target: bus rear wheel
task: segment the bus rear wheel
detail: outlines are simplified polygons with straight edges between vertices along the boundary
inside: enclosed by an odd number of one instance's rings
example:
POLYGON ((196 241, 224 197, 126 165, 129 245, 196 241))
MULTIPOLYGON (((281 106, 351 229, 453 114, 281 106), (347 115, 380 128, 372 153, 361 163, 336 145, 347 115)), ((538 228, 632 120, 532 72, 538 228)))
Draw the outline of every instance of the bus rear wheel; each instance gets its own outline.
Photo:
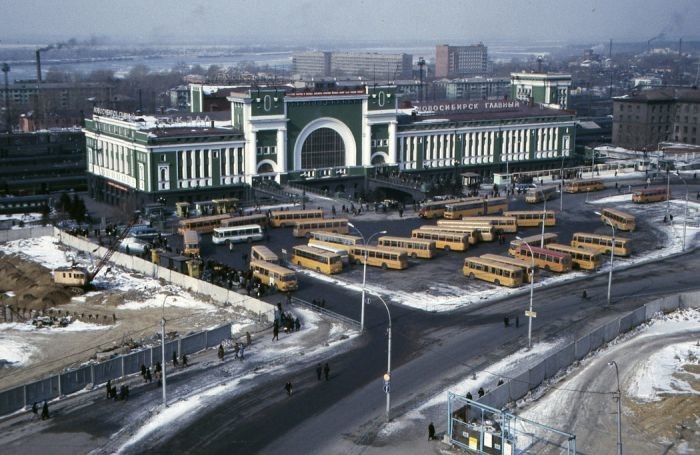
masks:
POLYGON ((418 258, 417 257, 417 255, 415 252, 411 254, 411 258, 414 259, 418 258))
POLYGON ((494 282, 496 285, 500 285, 501 284, 499 279, 495 279, 494 282))
POLYGON ((388 268, 387 264, 386 263, 382 263, 381 267, 383 270, 387 270, 388 268))
POLYGON ((473 280, 475 277, 474 273, 472 271, 469 275, 469 278, 473 280))

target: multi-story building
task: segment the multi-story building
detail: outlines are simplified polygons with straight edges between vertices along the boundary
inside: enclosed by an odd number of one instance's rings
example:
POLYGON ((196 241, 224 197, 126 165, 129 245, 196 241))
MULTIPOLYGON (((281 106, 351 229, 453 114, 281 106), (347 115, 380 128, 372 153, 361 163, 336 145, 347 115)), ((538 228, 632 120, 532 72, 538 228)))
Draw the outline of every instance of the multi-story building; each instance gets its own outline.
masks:
POLYGON ((10 134, 0 134, 0 194, 9 195, 24 195, 45 194, 56 191, 69 190, 83 191, 86 187, 86 159, 84 135, 79 128, 73 128, 30 133, 10 134))
POLYGON ((330 76, 338 77, 349 76, 366 76, 381 80, 388 78, 393 80, 412 76, 413 55, 404 53, 396 54, 367 53, 357 52, 305 52, 293 55, 293 73, 303 77, 330 76))
POLYGON ((645 90, 627 95, 613 98, 613 141, 615 145, 636 150, 651 150, 656 148, 659 142, 671 141, 689 144, 698 144, 700 124, 700 91, 696 89, 662 88, 645 90))
MULTIPOLYGON (((110 84, 94 82, 51 82, 21 81, 8 85, 8 96, 11 107, 20 110, 33 109, 37 110, 42 109, 49 111, 58 110, 76 110, 95 103, 106 102, 111 99, 112 88, 110 84)), ((0 93, 0 104, 4 106, 5 94, 4 88, 0 93)))
POLYGON ((432 81, 432 88, 439 99, 474 101, 483 100, 490 100, 503 99, 509 96, 510 92, 510 80, 507 78, 493 78, 476 77, 472 78, 452 79, 443 79, 432 81))
POLYGON ((450 78, 464 76, 473 76, 487 74, 489 69, 488 64, 488 56, 487 47, 482 43, 474 45, 462 46, 453 46, 445 44, 436 46, 435 71, 435 77, 440 78, 450 78))
POLYGON ((534 103, 557 109, 568 109, 568 100, 571 83, 571 75, 567 74, 527 73, 511 73, 511 99, 519 100, 526 102, 531 101, 534 103))

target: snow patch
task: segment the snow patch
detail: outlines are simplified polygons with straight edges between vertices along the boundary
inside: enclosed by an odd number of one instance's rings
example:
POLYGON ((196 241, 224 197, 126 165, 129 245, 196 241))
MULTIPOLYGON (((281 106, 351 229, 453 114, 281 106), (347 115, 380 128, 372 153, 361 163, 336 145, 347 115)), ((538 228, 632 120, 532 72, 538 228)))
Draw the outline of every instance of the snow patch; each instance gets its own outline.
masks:
POLYGON ((0 340, 0 367, 9 366, 18 367, 30 362, 29 361, 36 351, 34 347, 23 341, 2 337, 0 340))
POLYGON ((677 394, 696 394, 700 395, 700 391, 695 391, 683 376, 689 376, 700 380, 700 374, 694 374, 684 370, 684 365, 697 365, 700 361, 700 346, 693 342, 686 342, 667 346, 656 352, 637 366, 634 371, 634 375, 627 388, 628 396, 644 402, 657 401, 663 399, 662 395, 677 394))

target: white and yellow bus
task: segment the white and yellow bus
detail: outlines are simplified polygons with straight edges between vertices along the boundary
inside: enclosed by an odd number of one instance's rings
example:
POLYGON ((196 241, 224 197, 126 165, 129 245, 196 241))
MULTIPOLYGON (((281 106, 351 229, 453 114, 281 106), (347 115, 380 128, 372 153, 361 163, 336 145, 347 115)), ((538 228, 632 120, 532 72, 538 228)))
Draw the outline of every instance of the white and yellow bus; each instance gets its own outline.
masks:
POLYGON ((224 214, 220 215, 216 215, 192 218, 178 220, 178 234, 183 235, 186 230, 192 230, 200 233, 212 233, 215 228, 220 227, 222 221, 232 217, 229 215, 224 214))
POLYGON ((327 244, 328 245, 345 249, 347 251, 349 251, 356 246, 362 244, 362 238, 357 236, 342 234, 338 234, 322 231, 312 231, 310 234, 310 240, 313 240, 317 243, 327 244))
POLYGON ((634 231, 636 227, 636 219, 633 215, 613 209, 605 208, 601 212, 601 221, 605 223, 607 222, 613 225, 617 229, 624 231, 634 231))
POLYGON ((268 218, 266 214, 251 214, 253 215, 237 216, 228 218, 221 221, 220 227, 228 227, 244 225, 253 224, 257 224, 265 228, 268 224, 268 218))
POLYGON ((602 262, 602 257, 600 252, 589 248, 584 248, 580 247, 576 248, 568 245, 553 243, 547 244, 547 249, 564 253, 568 253, 572 259, 572 266, 574 269, 591 270, 598 270, 602 262))
POLYGON ((487 198, 484 203, 485 207, 485 214, 490 215, 501 214, 509 209, 508 204, 508 198, 502 198, 498 197, 496 198, 487 198))
POLYGON ((473 216, 484 215, 486 212, 485 204, 483 199, 474 199, 446 205, 443 216, 447 220, 459 220, 465 216, 473 216))
POLYGON ((545 226, 551 227, 556 225, 556 215, 554 211, 549 210, 545 212, 541 211, 507 211, 502 215, 509 217, 515 217, 518 227, 534 227, 541 226, 543 217, 544 215, 545 226))
POLYGON ((547 246, 548 244, 557 242, 558 238, 558 234, 554 233, 545 233, 544 236, 541 234, 530 236, 525 237, 520 240, 515 239, 510 242, 508 253, 514 256, 521 243, 525 242, 531 246, 541 247, 541 245, 547 246))
POLYGON ((258 241, 263 239, 263 235, 262 228, 258 225, 243 225, 241 226, 237 226, 222 228, 215 228, 212 234, 212 240, 214 244, 246 242, 250 243, 254 241, 258 241))
POLYGON ((298 283, 296 275, 294 271, 273 263, 261 261, 250 261, 250 269, 253 273, 253 276, 258 279, 264 284, 280 291, 286 292, 298 289, 298 283))
POLYGON ((525 281, 529 283, 531 279, 534 272, 536 272, 532 268, 532 261, 528 261, 514 258, 509 256, 505 256, 494 254, 484 254, 479 257, 488 260, 498 262, 500 262, 518 267, 520 267, 523 271, 525 281))
POLYGON ((282 227, 293 226, 296 221, 303 220, 324 218, 324 214, 323 210, 291 210, 287 211, 272 211, 270 217, 270 223, 272 227, 282 227))
POLYGON ((465 222, 460 226, 437 226, 437 229, 454 232, 471 232, 471 235, 477 238, 477 241, 490 242, 495 240, 497 236, 495 228, 490 220, 485 222, 465 222))
POLYGON ((183 233, 183 253, 186 255, 198 256, 200 253, 200 240, 199 233, 193 230, 188 230, 183 233))
POLYGON ((445 210, 447 205, 458 203, 466 200, 475 199, 480 199, 478 198, 458 198, 456 199, 452 199, 437 201, 426 202, 422 204, 418 214, 420 217, 426 219, 439 218, 443 217, 445 210))
MULTIPOLYGON (((572 247, 577 247, 590 248, 608 254, 613 248, 612 237, 610 236, 587 233, 574 233, 571 243, 572 247)), ((616 237, 615 236, 614 255, 624 257, 631 255, 631 240, 626 238, 616 237)))
POLYGON ((279 257, 271 250, 267 247, 262 245, 256 245, 251 247, 251 251, 250 256, 251 260, 254 260, 268 262, 279 264, 279 257))
POLYGON ((436 246, 434 241, 402 237, 386 236, 382 236, 377 239, 378 246, 396 249, 403 251, 410 257, 415 258, 430 259, 434 257, 436 253, 436 246))
POLYGON ((467 225, 474 222, 489 222, 498 231, 505 233, 516 233, 518 229, 517 221, 515 217, 505 216, 485 216, 481 217, 464 217, 460 220, 456 221, 448 220, 437 220, 437 226, 458 226, 462 224, 467 225))
POLYGON ((347 234, 349 230, 348 225, 348 219, 344 218, 332 218, 322 219, 315 219, 299 220, 295 222, 292 233, 293 237, 304 237, 311 238, 311 231, 325 231, 334 233, 347 234))
POLYGON ((433 241, 435 242, 436 248, 445 250, 446 251, 465 251, 468 249, 469 241, 471 234, 463 232, 452 232, 441 230, 414 229, 411 234, 411 238, 433 241))
POLYGON ((652 188, 636 190, 633 192, 632 201, 635 203, 651 203, 656 202, 665 201, 670 198, 670 195, 666 188, 660 187, 656 188, 652 188))
POLYGON ((469 245, 474 245, 478 243, 479 239, 479 233, 474 230, 475 229, 463 226, 443 226, 423 225, 419 227, 419 230, 431 232, 441 232, 448 233, 467 234, 468 236, 467 241, 469 245))
POLYGON ((569 272, 572 268, 572 260, 569 254, 550 250, 545 248, 533 247, 528 248, 525 244, 521 244, 516 251, 515 258, 527 261, 531 261, 533 256, 536 267, 549 271, 560 272, 569 272), (531 254, 530 250, 532 250, 532 256, 531 254))
POLYGON ((491 282, 497 285, 501 285, 509 287, 517 287, 523 284, 523 272, 520 267, 476 257, 469 257, 464 260, 463 274, 471 279, 476 278, 485 281, 491 282))
POLYGON ((349 251, 350 259, 351 263, 359 263, 364 264, 365 260, 365 255, 367 255, 367 265, 389 269, 401 270, 408 267, 408 261, 406 253, 400 250, 390 249, 381 247, 357 245, 349 251))
POLYGON ((349 257, 348 250, 343 248, 339 245, 335 244, 329 244, 313 239, 309 239, 308 246, 314 247, 320 249, 334 253, 341 257, 341 262, 345 265, 349 263, 349 257))
POLYGON ((293 246, 291 263, 329 275, 342 272, 343 267, 341 255, 325 250, 306 245, 293 246))
POLYGON ((605 189, 605 187, 602 180, 592 179, 576 179, 567 181, 563 188, 563 191, 569 193, 587 192, 598 191, 605 189))
POLYGON ((544 186, 535 188, 531 188, 527 190, 525 198, 526 202, 531 204, 553 199, 557 195, 558 191, 558 187, 553 185, 551 186, 544 186))

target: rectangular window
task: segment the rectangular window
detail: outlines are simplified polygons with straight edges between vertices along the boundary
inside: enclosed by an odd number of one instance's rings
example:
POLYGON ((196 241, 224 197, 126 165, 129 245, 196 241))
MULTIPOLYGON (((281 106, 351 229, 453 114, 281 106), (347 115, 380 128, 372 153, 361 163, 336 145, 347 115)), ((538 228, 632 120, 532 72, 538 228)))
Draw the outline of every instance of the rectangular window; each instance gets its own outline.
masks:
POLYGON ((164 154, 161 155, 161 160, 162 162, 166 162, 167 161, 166 159, 166 155, 164 154))

